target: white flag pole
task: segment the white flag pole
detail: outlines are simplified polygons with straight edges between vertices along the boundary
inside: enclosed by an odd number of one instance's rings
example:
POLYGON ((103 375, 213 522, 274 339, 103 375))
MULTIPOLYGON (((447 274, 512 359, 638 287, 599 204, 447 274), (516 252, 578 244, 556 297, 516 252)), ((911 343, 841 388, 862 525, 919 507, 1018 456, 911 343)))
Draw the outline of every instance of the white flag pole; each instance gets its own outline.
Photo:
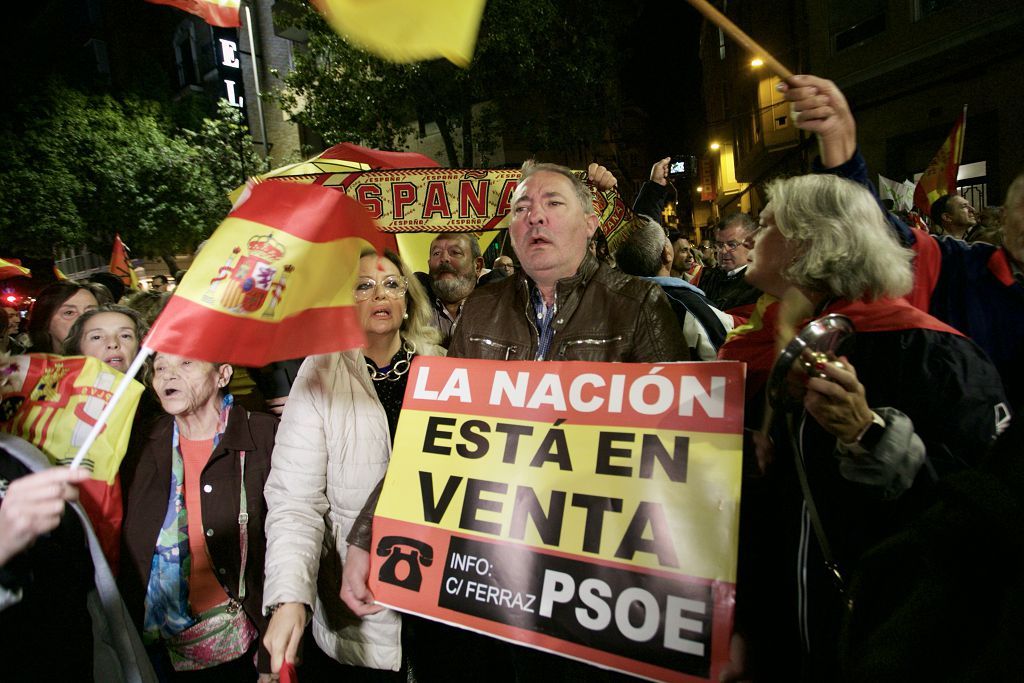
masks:
POLYGON ((152 349, 143 346, 137 354, 108 403, 107 403, 69 467, 73 469, 79 467, 86 454, 94 443, 120 399, 124 394, 133 379, 137 374, 148 357, 153 353, 152 349))

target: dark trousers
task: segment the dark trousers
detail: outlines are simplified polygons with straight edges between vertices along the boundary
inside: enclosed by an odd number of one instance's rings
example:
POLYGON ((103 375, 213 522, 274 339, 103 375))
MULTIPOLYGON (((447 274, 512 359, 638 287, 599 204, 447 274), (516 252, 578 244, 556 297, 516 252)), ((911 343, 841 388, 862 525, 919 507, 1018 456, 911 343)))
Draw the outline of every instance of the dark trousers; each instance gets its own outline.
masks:
POLYGON ((496 683, 535 683, 539 681, 555 681, 571 683, 615 683, 640 680, 633 677, 603 669, 581 662, 421 618, 403 614, 403 645, 417 683, 479 682, 496 683))

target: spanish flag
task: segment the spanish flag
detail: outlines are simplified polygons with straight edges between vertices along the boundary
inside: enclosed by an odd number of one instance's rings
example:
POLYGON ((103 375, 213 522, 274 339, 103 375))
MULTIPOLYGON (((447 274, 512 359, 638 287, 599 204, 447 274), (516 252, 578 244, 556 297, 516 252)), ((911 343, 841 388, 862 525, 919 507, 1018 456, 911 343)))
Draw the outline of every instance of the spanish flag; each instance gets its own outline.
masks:
POLYGON ((932 203, 943 195, 955 193, 958 169, 961 161, 964 141, 967 105, 965 105, 961 114, 956 121, 948 137, 918 181, 914 191, 914 205, 925 215, 929 215, 932 203))
MULTIPOLYGON (((14 356, 5 361, 4 381, 0 389, 0 430, 23 438, 41 450, 55 466, 68 466, 125 376, 95 357, 71 357, 34 353, 14 356)), ((91 478, 80 485, 80 500, 95 529, 105 555, 115 567, 118 559, 122 518, 122 496, 118 470, 126 452, 136 408, 145 388, 138 382, 131 380, 81 466, 91 472, 91 478)))
POLYGON ((354 0, 311 0, 334 30, 342 37, 368 51, 392 62, 405 63, 442 57, 465 69, 471 62, 485 4, 485 0, 354 0))
POLYGON ((159 4, 172 6, 200 17, 210 25, 222 27, 237 27, 241 25, 239 13, 240 0, 145 0, 153 4, 159 4))
POLYGON ((140 288, 138 277, 131 265, 127 248, 122 241, 119 234, 115 234, 115 238, 109 268, 110 272, 116 275, 120 278, 127 288, 134 290, 139 290, 140 288))
MULTIPOLYGON (((0 430, 24 438, 45 453, 54 465, 68 465, 123 378, 122 374, 96 358, 33 353, 11 356, 5 369, 8 380, 0 391, 0 430)), ((112 484, 127 449, 134 413, 144 389, 140 383, 133 380, 81 466, 91 471, 93 479, 112 484)))
POLYGON ((250 367, 260 367, 274 361, 357 348, 366 342, 355 307, 353 293, 361 251, 368 246, 380 252, 393 241, 378 230, 368 212, 342 192, 321 186, 274 182, 255 185, 211 236, 158 317, 143 345, 151 350, 216 362, 227 362, 250 367))
POLYGON ((21 276, 26 277, 31 277, 31 270, 20 265, 20 260, 16 259, 11 259, 7 260, 0 258, 0 280, 21 276))

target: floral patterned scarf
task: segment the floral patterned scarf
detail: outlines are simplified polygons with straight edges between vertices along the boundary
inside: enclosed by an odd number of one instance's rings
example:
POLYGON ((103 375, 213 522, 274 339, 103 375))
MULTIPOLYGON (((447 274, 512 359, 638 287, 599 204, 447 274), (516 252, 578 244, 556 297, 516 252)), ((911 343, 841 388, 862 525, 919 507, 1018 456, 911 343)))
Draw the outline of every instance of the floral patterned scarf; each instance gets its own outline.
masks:
MULTIPOLYGON (((172 464, 169 499, 162 527, 157 538, 146 594, 143 633, 144 642, 153 643, 162 637, 167 639, 196 623, 188 603, 191 559, 189 550, 188 517, 184 499, 184 465, 179 443, 178 423, 174 421, 172 441, 172 464)), ((227 425, 228 415, 233 402, 232 394, 226 394, 223 398, 217 432, 214 437, 214 449, 218 445, 227 425)))

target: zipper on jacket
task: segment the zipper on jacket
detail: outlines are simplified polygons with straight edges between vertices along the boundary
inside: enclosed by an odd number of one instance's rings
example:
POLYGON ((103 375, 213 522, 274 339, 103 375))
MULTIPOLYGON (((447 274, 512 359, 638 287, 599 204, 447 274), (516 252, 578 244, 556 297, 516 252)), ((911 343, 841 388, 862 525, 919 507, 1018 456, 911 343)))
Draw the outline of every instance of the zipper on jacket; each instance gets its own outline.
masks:
MULTIPOLYGON (((547 360, 554 348, 555 338, 558 330, 551 328, 551 339, 547 350, 547 354, 543 356, 539 356, 541 344, 541 333, 535 319, 537 315, 536 309, 533 303, 529 285, 530 284, 526 283, 526 316, 532 326, 535 333, 535 361, 547 360)), ((551 319, 550 326, 555 325, 559 307, 558 302, 558 288, 556 284, 553 294, 553 301, 551 309, 551 319)), ((538 295, 541 296, 538 288, 538 295)), ((560 319, 556 322, 561 323, 560 319)))
POLYGON ((566 341, 559 350, 559 357, 564 358, 570 346, 581 346, 583 345, 598 346, 604 345, 622 340, 622 335, 617 335, 613 337, 599 338, 575 339, 566 341))
POLYGON ((500 343, 488 338, 474 335, 470 336, 470 343, 478 343, 499 351, 503 349, 505 350, 505 360, 509 360, 510 356, 518 350, 517 345, 506 344, 500 343))

